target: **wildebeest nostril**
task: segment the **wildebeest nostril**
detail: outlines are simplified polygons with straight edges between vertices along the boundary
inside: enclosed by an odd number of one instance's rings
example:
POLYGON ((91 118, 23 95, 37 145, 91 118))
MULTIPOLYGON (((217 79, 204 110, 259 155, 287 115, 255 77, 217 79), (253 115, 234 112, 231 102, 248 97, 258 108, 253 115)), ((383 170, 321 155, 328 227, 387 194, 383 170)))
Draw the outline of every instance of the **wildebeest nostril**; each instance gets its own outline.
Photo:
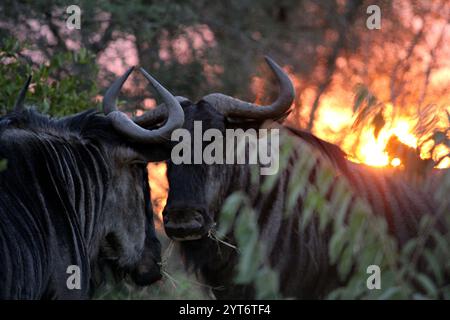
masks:
POLYGON ((195 219, 192 220, 183 222, 168 221, 165 225, 166 229, 176 230, 180 230, 188 232, 189 231, 195 231, 201 228, 202 228, 203 224, 199 221, 195 219))
POLYGON ((169 209, 165 210, 163 220, 165 224, 169 223, 170 222, 178 224, 178 223, 182 223, 192 221, 196 221, 199 223, 203 223, 204 219, 201 210, 186 208, 172 208, 174 209, 169 209))
POLYGON ((201 237, 205 234, 205 221, 202 214, 199 210, 191 209, 184 209, 184 210, 177 208, 178 209, 167 210, 164 219, 165 226, 165 230, 168 236, 180 240, 188 240, 197 239, 201 237))

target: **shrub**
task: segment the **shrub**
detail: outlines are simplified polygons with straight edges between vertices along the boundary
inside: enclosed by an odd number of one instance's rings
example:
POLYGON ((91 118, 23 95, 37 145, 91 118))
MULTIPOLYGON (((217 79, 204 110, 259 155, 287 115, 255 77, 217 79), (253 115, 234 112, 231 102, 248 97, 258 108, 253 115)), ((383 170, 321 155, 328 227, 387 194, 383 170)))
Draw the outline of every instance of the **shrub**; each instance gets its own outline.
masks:
POLYGON ((53 115, 62 116, 97 107, 95 99, 97 92, 95 82, 97 71, 95 64, 94 56, 85 49, 81 49, 73 54, 68 52, 55 54, 48 63, 36 64, 28 57, 23 54, 28 47, 11 38, 7 38, 1 42, 0 53, 0 85, 2 92, 0 99, 0 114, 4 114, 11 110, 20 90, 28 76, 32 75, 32 82, 27 93, 25 104, 34 106, 41 112, 53 115))

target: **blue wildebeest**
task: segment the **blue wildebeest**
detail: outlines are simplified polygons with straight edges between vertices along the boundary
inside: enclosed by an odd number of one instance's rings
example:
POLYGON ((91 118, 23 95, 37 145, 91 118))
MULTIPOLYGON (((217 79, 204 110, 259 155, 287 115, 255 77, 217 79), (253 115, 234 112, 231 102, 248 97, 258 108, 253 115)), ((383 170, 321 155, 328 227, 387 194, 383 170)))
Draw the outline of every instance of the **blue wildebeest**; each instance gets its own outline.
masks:
MULTIPOLYGON (((226 198, 235 191, 242 191, 247 194, 256 213, 260 232, 260 240, 266 244, 266 260, 280 273, 280 289, 283 296, 301 298, 321 298, 338 283, 335 267, 329 262, 328 245, 331 234, 319 231, 318 223, 313 221, 302 231, 299 226, 304 208, 304 198, 299 197, 291 215, 283 218, 288 195, 287 188, 295 166, 302 158, 316 156, 317 160, 309 173, 308 180, 313 185, 320 164, 329 164, 336 174, 330 191, 340 179, 348 180, 355 197, 365 198, 374 212, 386 217, 390 230, 402 244, 417 233, 417 222, 421 216, 436 210, 433 202, 427 195, 413 188, 405 182, 398 181, 369 168, 348 161, 339 147, 322 140, 309 133, 286 126, 277 125, 280 129, 280 144, 283 145, 283 135, 295 141, 295 151, 289 159, 288 165, 279 172, 275 186, 268 194, 261 193, 261 186, 265 181, 264 177, 255 183, 251 178, 251 164, 174 164, 172 160, 168 161, 167 175, 169 184, 168 202, 163 212, 165 229, 168 236, 177 241, 188 266, 193 268, 212 288, 217 298, 254 298, 253 286, 236 285, 233 281, 238 258, 236 250, 219 243, 207 235, 219 221, 218 216, 226 198)), ((203 130, 213 128, 225 133, 228 128, 260 128, 277 119, 283 119, 289 110, 294 98, 294 89, 288 77, 275 62, 266 60, 280 83, 280 93, 275 102, 267 106, 258 106, 221 94, 209 94, 197 103, 186 101, 181 103, 185 113, 185 128, 193 134, 194 121, 201 121, 203 130)), ((228 242, 234 243, 232 231, 225 236, 228 242)), ((354 199, 348 207, 350 213, 354 199)))
POLYGON ((59 119, 52 118, 23 107, 23 101, 30 79, 22 90, 13 111, 0 118, 0 159, 7 159, 7 168, 0 173, 0 299, 80 299, 89 298, 98 284, 97 277, 104 267, 110 267, 116 277, 130 275, 137 285, 148 285, 161 278, 160 267, 160 244, 155 234, 146 166, 149 161, 160 161, 169 156, 167 142, 173 130, 183 124, 184 116, 180 104, 170 93, 142 69, 145 76, 165 102, 167 121, 162 125, 161 110, 154 109, 146 114, 145 129, 139 126, 116 108, 116 100, 121 88, 134 68, 130 68, 122 77, 118 78, 106 92, 103 101, 104 114, 91 110, 59 119), (69 276, 74 275, 78 270, 79 284, 74 277, 68 285, 69 276))

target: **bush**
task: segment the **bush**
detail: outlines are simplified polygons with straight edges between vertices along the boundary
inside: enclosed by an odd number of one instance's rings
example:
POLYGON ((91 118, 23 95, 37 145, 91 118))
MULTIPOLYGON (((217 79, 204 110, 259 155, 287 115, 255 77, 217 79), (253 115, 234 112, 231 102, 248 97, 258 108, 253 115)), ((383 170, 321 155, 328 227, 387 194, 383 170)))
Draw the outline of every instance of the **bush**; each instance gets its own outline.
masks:
POLYGON ((29 75, 33 75, 32 81, 25 100, 25 105, 33 105, 41 112, 59 116, 71 114, 90 108, 95 108, 99 105, 95 100, 97 89, 95 82, 97 71, 95 64, 95 57, 86 50, 82 49, 75 53, 59 53, 54 55, 48 63, 40 64, 33 63, 24 53, 28 46, 20 44, 16 39, 9 38, 2 41, 0 49, 0 85, 2 92, 0 99, 0 114, 5 114, 12 109, 19 92, 29 75))
MULTIPOLYGON (((436 216, 445 216, 444 234, 433 229, 435 216, 424 215, 420 222, 418 235, 401 248, 389 233, 385 217, 372 214, 371 210, 363 199, 352 200, 356 203, 348 213, 349 203, 352 198, 349 186, 344 180, 332 189, 331 196, 327 196, 331 180, 335 174, 334 169, 322 165, 318 167, 315 183, 309 183, 307 178, 317 161, 310 150, 302 150, 299 154, 308 154, 308 157, 300 157, 293 169, 289 180, 286 203, 286 212, 282 213, 285 219, 292 214, 292 210, 297 204, 298 197, 302 197, 304 206, 300 220, 299 232, 312 221, 317 221, 321 231, 331 230, 328 252, 330 263, 336 267, 339 279, 345 285, 330 292, 326 299, 450 299, 450 284, 444 280, 450 273, 450 217, 448 210, 450 203, 448 196, 450 192, 450 173, 446 173, 442 180, 439 190, 434 196, 439 208, 436 216), (368 290, 366 284, 368 278, 367 267, 371 265, 378 265, 381 271, 381 290, 368 290), (425 268, 418 269, 418 261, 425 263, 425 268), (434 246, 424 246, 431 241, 434 246)), ((254 284, 257 298, 292 298, 282 296, 278 287, 279 277, 278 271, 272 269, 264 254, 264 244, 259 238, 258 218, 247 195, 241 192, 235 192, 227 198, 222 209, 217 237, 224 240, 226 234, 231 233, 236 240, 240 259, 236 269, 235 282, 241 284, 254 284)), ((287 159, 295 152, 290 142, 282 145, 280 159, 280 173, 288 163, 287 159)), ((267 193, 276 186, 277 176, 264 181, 259 192, 267 193)))

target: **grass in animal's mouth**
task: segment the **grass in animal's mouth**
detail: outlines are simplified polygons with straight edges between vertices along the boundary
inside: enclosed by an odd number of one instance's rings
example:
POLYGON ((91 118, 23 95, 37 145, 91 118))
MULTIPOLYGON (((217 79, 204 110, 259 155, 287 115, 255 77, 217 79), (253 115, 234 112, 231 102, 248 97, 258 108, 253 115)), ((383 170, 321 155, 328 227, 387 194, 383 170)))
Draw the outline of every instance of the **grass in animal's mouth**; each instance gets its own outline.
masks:
POLYGON ((161 272, 163 276, 163 282, 165 280, 164 279, 168 279, 172 285, 174 289, 178 289, 179 285, 181 281, 186 282, 195 286, 204 288, 209 289, 221 290, 223 288, 221 287, 213 287, 194 280, 182 279, 178 279, 174 275, 170 274, 166 267, 169 259, 171 256, 173 252, 173 250, 175 246, 175 241, 171 239, 168 245, 163 254, 162 259, 160 264, 161 268, 161 272))
POLYGON ((223 244, 231 248, 232 248, 238 252, 240 252, 239 251, 238 247, 222 239, 219 238, 221 237, 218 237, 216 229, 213 228, 209 230, 208 234, 208 238, 209 238, 215 241, 223 244))

